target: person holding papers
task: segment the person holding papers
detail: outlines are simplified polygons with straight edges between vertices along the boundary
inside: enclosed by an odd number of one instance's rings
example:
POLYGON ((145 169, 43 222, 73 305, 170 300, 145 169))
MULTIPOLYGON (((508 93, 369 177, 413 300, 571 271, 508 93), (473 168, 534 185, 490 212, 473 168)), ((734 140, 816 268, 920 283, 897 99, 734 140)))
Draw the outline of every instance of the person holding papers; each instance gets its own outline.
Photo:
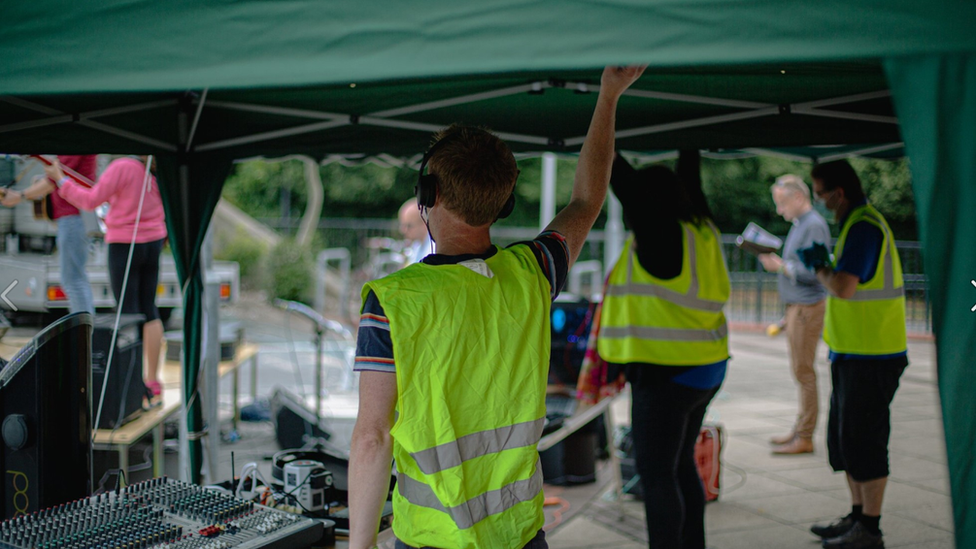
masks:
POLYGON ((778 274, 778 288, 782 302, 786 305, 786 330, 792 374, 799 388, 799 413, 791 432, 770 438, 774 454, 801 454, 814 452, 813 437, 819 412, 818 388, 815 367, 815 356, 823 327, 826 291, 817 279, 816 273, 804 266, 796 251, 811 246, 816 242, 827 243, 830 237, 827 221, 812 207, 809 188, 800 176, 784 175, 776 179, 771 190, 777 213, 793 224, 787 236, 782 257, 774 253, 760 254, 759 258, 765 269, 778 274))

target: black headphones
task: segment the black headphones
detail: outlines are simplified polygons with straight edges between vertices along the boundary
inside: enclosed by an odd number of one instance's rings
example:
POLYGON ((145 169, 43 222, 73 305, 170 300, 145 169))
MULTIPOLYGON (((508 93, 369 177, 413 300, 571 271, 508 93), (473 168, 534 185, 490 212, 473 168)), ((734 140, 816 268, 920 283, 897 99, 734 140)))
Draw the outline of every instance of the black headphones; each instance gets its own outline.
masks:
MULTIPOLYGON (((437 176, 426 172, 428 164, 434 153, 442 147, 444 143, 453 140, 455 134, 449 134, 441 139, 429 148, 422 158, 418 174, 418 181, 415 187, 415 193, 418 203, 418 208, 432 208, 436 201, 437 183, 437 176)), ((515 196, 513 192, 508 198, 498 214, 496 219, 506 218, 513 212, 515 205, 515 196)))

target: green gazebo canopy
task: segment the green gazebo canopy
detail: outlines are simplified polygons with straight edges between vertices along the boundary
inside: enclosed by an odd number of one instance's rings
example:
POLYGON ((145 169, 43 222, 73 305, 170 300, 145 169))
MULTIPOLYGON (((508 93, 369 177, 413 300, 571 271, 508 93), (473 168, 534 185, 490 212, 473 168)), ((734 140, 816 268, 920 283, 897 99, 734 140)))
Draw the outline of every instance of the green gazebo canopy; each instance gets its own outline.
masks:
MULTIPOLYGON (((958 547, 976 547, 976 484, 970 452, 976 443, 976 377, 970 374, 976 355, 976 289, 968 282, 976 276, 976 5, 972 1, 860 0, 795 1, 697 0, 482 1, 372 2, 294 0, 274 1, 128 0, 76 3, 36 0, 5 5, 0 47, 0 151, 11 153, 156 153, 174 255, 185 286, 185 394, 189 432, 201 431, 199 400, 194 398, 201 351, 202 280, 197 258, 220 188, 234 158, 302 153, 321 158, 334 154, 418 156, 434 130, 454 121, 490 126, 520 151, 573 151, 579 148, 595 99, 599 68, 606 64, 649 63, 648 72, 620 104, 617 147, 637 152, 679 148, 796 150, 812 145, 843 145, 880 152, 904 150, 911 159, 920 228, 931 288, 958 547)), ((190 451, 195 472, 200 464, 198 442, 190 451)))

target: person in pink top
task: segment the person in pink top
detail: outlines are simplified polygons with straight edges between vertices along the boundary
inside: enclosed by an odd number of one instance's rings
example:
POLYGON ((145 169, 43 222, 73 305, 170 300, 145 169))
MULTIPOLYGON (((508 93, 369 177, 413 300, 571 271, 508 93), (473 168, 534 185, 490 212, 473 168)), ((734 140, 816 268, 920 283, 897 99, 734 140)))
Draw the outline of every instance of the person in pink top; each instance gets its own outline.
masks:
POLYGON ((146 386, 157 396, 162 389, 157 378, 159 357, 163 335, 163 327, 155 301, 159 269, 159 258, 167 235, 163 205, 155 177, 150 176, 149 186, 143 197, 146 169, 144 161, 134 157, 123 157, 112 162, 101 175, 94 187, 88 188, 65 176, 57 162, 45 168, 50 178, 58 183, 60 196, 73 205, 83 210, 93 210, 104 203, 109 203, 109 211, 105 219, 106 229, 105 241, 109 244, 108 255, 109 271, 112 289, 123 313, 144 315, 146 321, 143 327, 143 343, 146 367, 146 386), (121 296, 127 260, 133 240, 135 244, 125 296, 121 296))

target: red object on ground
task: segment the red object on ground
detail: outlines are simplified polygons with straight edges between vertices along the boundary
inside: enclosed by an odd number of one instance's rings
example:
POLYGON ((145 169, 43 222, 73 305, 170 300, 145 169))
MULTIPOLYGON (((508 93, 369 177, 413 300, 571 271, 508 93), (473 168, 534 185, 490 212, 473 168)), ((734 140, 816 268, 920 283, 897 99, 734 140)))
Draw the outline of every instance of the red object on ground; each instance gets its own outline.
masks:
POLYGON ((696 465, 704 487, 706 501, 716 501, 719 496, 721 460, 722 425, 703 425, 695 446, 695 457, 696 465))

